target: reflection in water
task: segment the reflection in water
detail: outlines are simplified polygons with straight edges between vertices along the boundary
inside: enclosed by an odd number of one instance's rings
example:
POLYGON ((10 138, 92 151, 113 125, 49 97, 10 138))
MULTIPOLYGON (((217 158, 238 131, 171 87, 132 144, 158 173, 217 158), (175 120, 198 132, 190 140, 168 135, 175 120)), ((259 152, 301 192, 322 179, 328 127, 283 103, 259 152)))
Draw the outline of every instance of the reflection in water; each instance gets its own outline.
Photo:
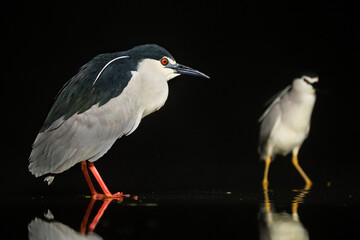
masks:
POLYGON ((269 198, 269 193, 267 188, 264 188, 264 197, 265 201, 260 208, 259 217, 260 239, 274 239, 279 240, 283 239, 304 240, 309 239, 308 232, 299 220, 298 209, 299 204, 303 203, 304 197, 308 194, 310 190, 310 186, 306 186, 304 189, 298 190, 293 191, 297 193, 292 202, 292 212, 291 214, 284 212, 276 212, 275 208, 275 204, 270 202, 272 201, 269 198))
MULTIPOLYGON (((96 201, 96 199, 92 198, 89 204, 82 221, 79 232, 76 231, 64 224, 60 222, 54 220, 54 217, 50 210, 45 214, 44 213, 45 220, 38 218, 36 218, 30 222, 28 226, 29 238, 30 240, 35 239, 80 239, 103 239, 93 232, 96 226, 100 220, 108 206, 114 199, 104 199, 102 205, 95 216, 92 221, 88 224, 89 217, 96 201)), ((116 199, 122 203, 123 199, 116 199)), ((134 196, 133 199, 138 200, 134 196)))
POLYGON ((96 200, 93 198, 92 198, 87 209, 81 224, 80 231, 83 234, 88 233, 92 233, 108 206, 111 202, 114 199, 108 199, 104 200, 104 201, 98 212, 89 226, 87 228, 88 219, 90 215, 92 209, 96 200))
POLYGON ((28 226, 29 236, 29 240, 40 239, 52 239, 56 240, 63 239, 79 239, 77 240, 86 239, 94 239, 92 240, 103 239, 95 233, 90 233, 86 235, 77 232, 66 225, 56 221, 52 220, 47 221, 39 218, 34 218, 36 219, 32 220, 28 226))

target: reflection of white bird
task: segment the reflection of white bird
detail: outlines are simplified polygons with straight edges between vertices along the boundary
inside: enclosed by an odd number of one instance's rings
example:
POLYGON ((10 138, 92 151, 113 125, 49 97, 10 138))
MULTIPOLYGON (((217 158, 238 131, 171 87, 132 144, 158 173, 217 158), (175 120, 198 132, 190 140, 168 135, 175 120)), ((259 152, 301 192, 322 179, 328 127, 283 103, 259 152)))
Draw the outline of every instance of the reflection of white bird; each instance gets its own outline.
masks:
POLYGON ((284 212, 282 213, 271 212, 267 212, 262 209, 260 216, 260 239, 263 240, 267 239, 280 240, 305 240, 309 239, 308 231, 304 227, 302 223, 293 215, 284 212))
POLYGON ((315 91, 313 84, 319 81, 317 77, 312 78, 307 76, 303 76, 294 80, 291 86, 286 87, 279 95, 275 96, 273 101, 267 109, 259 119, 261 123, 260 132, 259 151, 261 158, 265 160, 265 168, 263 182, 264 187, 268 187, 268 172, 271 161, 276 154, 287 155, 291 150, 293 156, 292 160, 293 164, 304 179, 307 184, 311 186, 311 181, 302 169, 298 163, 298 153, 303 141, 307 138, 310 127, 310 121, 316 98, 315 91))
MULTIPOLYGON (((61 240, 65 239, 82 240, 99 240, 104 239, 93 232, 86 235, 82 234, 59 222, 50 219, 50 221, 46 221, 39 218, 36 218, 30 222, 28 226, 28 230, 29 234, 28 236, 30 240, 37 240, 42 239, 46 240, 48 239, 61 240)), ((49 217, 49 213, 44 216, 48 215, 49 217)))
POLYGON ((300 221, 298 213, 298 205, 303 202, 305 195, 309 193, 310 187, 308 186, 298 192, 298 194, 294 198, 292 205, 292 214, 284 212, 276 212, 274 207, 272 207, 269 198, 267 189, 264 190, 265 203, 260 209, 259 215, 260 239, 263 240, 308 240, 309 236, 308 232, 300 221))

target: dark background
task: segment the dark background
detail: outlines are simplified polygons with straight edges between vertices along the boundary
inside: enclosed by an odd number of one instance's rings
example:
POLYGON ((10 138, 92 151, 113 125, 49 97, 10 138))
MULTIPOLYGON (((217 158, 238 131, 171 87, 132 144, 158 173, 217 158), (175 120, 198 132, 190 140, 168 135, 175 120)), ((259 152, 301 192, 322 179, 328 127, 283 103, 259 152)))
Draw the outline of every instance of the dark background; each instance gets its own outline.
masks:
MULTIPOLYGON (((185 76, 180 76, 169 82, 169 97, 164 107, 144 119, 134 133, 117 141, 112 148, 96 165, 111 190, 129 192, 163 192, 224 191, 241 192, 244 188, 260 187, 263 171, 263 163, 259 161, 257 153, 258 127, 257 119, 265 109, 263 105, 271 96, 291 83, 292 79, 310 71, 319 74, 320 87, 328 93, 319 93, 312 120, 310 135, 300 151, 299 162, 316 185, 359 186, 358 176, 359 146, 359 102, 358 98, 359 42, 360 21, 358 10, 354 5, 340 1, 301 1, 261 3, 257 1, 206 1, 189 4, 181 1, 149 2, 122 1, 110 2, 103 1, 95 2, 87 1, 65 4, 61 1, 37 3, 31 1, 24 3, 14 1, 5 5, 4 10, 3 46, 2 95, 2 118, 3 122, 1 168, 2 191, 15 196, 63 195, 88 194, 88 189, 78 165, 57 176, 50 187, 43 183, 43 178, 36 179, 27 170, 31 146, 52 105, 55 96, 64 83, 74 75, 81 66, 100 53, 126 50, 140 44, 155 43, 164 47, 181 63, 195 68, 211 76, 210 80, 185 76)), ((292 166, 289 156, 277 158, 270 168, 270 184, 302 186, 303 182, 292 166)))

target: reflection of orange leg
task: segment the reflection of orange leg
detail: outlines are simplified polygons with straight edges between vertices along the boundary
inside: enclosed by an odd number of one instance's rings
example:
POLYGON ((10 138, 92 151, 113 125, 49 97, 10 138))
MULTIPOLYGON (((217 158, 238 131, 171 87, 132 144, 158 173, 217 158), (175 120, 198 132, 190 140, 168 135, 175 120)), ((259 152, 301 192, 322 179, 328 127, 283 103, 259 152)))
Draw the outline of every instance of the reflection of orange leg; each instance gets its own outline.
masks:
POLYGON ((304 188, 305 189, 299 190, 293 190, 293 192, 299 192, 294 198, 294 199, 292 202, 292 214, 293 218, 295 221, 299 221, 298 210, 298 208, 299 204, 304 202, 304 199, 306 195, 310 192, 311 186, 306 184, 304 188))
POLYGON ((266 189, 268 188, 264 189, 264 193, 265 205, 266 212, 268 213, 272 212, 269 210, 271 209, 271 205, 268 193, 268 189, 266 189))
POLYGON ((298 202, 296 198, 292 203, 292 213, 293 215, 298 213, 298 209, 299 201, 298 202))
POLYGON ((80 232, 82 234, 93 232, 94 230, 101 218, 108 206, 111 202, 114 199, 109 199, 105 200, 91 223, 88 228, 88 231, 86 231, 87 223, 93 207, 96 201, 96 199, 92 198, 87 209, 85 214, 81 223, 80 232))
POLYGON ((88 232, 93 232, 96 226, 104 213, 108 206, 111 202, 114 199, 108 199, 104 201, 101 207, 91 223, 88 228, 88 232))
POLYGON ((88 162, 88 166, 91 171, 96 179, 98 183, 102 189, 106 198, 118 198, 123 196, 124 195, 120 192, 113 194, 109 191, 106 185, 102 179, 99 173, 95 167, 93 162, 88 162))
POLYGON ((85 234, 86 232, 86 228, 88 220, 89 217, 92 209, 96 200, 93 198, 92 198, 87 209, 85 214, 81 223, 80 232, 81 234, 85 234))
POLYGON ((271 158, 270 155, 267 155, 267 157, 265 161, 265 167, 263 181, 262 183, 264 190, 268 188, 269 183, 268 178, 269 167, 271 162, 271 158))

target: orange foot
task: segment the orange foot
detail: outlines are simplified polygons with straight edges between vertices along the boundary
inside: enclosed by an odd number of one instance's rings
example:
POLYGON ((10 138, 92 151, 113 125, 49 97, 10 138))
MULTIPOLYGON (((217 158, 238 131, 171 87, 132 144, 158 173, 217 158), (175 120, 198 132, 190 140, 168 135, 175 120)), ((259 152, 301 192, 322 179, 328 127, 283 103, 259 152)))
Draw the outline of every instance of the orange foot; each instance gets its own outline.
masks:
POLYGON ((124 196, 125 196, 122 192, 118 192, 114 194, 109 193, 105 194, 102 194, 96 192, 92 193, 92 195, 93 200, 94 199, 103 200, 112 199, 116 199, 122 201, 124 196))

